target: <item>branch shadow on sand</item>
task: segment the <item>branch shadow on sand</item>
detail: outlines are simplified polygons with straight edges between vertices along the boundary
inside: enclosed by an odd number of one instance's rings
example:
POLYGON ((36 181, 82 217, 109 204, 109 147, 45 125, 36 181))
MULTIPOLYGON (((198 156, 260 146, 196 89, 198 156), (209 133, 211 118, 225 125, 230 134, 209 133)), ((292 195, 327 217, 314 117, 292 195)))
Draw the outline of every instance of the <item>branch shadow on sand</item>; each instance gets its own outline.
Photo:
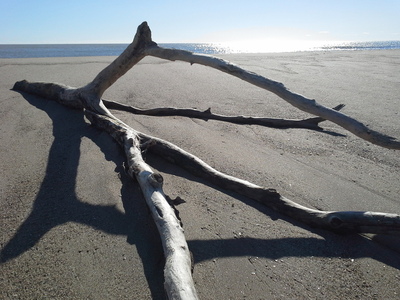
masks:
MULTIPOLYGON (((45 234, 57 226, 70 222, 80 223, 109 234, 118 235, 126 235, 128 244, 134 244, 141 259, 150 290, 154 299, 164 299, 165 295, 163 287, 163 255, 161 243, 157 230, 138 187, 126 173, 123 166, 124 158, 122 151, 109 135, 101 132, 84 121, 84 111, 69 109, 52 101, 22 93, 23 97, 32 105, 46 112, 53 122, 53 132, 54 140, 50 148, 45 176, 36 197, 33 202, 32 209, 29 215, 16 231, 14 235, 1 250, 1 262, 3 263, 16 258, 36 245, 45 234), (81 152, 80 148, 81 142, 84 137, 94 142, 104 154, 106 160, 114 162, 121 181, 121 196, 125 212, 124 214, 113 205, 95 205, 81 201, 76 193, 77 171, 81 152)), ((92 176, 96 176, 95 169, 92 176)), ((131 274, 133 278, 136 274, 131 274)))
MULTIPOLYGON (((163 284, 163 253, 158 233, 138 187, 126 173, 123 166, 124 156, 122 152, 109 136, 92 127, 86 122, 82 111, 68 109, 58 104, 31 95, 21 94, 32 105, 46 112, 52 120, 54 140, 49 153, 46 174, 36 197, 30 214, 17 230, 15 234, 1 250, 1 263, 14 259, 30 249, 48 232, 57 226, 70 222, 80 223, 113 235, 126 235, 128 244, 135 245, 144 267, 145 274, 153 299, 166 299, 163 284), (80 153, 81 141, 83 137, 90 139, 100 148, 107 160, 114 162, 121 179, 121 192, 125 213, 121 212, 113 206, 94 205, 82 202, 75 192, 80 153)), ((280 218, 296 226, 300 226, 320 235, 323 239, 307 238, 260 239, 245 237, 237 239, 205 240, 197 240, 187 241, 194 256, 195 263, 220 257, 255 256, 275 259, 285 257, 349 257, 353 258, 370 257, 400 270, 400 254, 358 235, 343 236, 320 230, 315 230, 287 218, 271 210, 260 204, 235 194, 220 190, 256 209, 273 218, 280 218)), ((160 171, 183 177, 189 180, 200 182, 214 189, 219 190, 214 186, 159 158, 148 156, 149 163, 160 171)))

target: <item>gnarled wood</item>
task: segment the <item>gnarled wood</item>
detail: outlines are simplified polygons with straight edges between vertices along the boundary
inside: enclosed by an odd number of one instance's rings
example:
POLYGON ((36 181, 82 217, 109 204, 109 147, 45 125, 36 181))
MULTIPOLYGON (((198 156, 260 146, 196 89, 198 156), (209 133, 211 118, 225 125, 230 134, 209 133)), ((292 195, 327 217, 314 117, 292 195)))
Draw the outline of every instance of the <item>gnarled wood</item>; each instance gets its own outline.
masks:
POLYGON ((335 231, 377 233, 400 233, 400 216, 396 214, 365 212, 343 212, 321 211, 305 207, 286 198, 273 189, 267 189, 246 181, 222 173, 214 169, 195 156, 166 141, 136 131, 114 116, 107 107, 127 110, 132 112, 163 115, 174 114, 211 119, 240 123, 249 122, 268 124, 272 120, 264 118, 227 117, 213 114, 209 111, 202 112, 191 110, 161 109, 142 111, 101 99, 104 91, 144 57, 149 55, 171 60, 180 60, 209 66, 237 77, 276 94, 294 106, 318 117, 299 121, 287 120, 273 121, 287 126, 282 127, 304 127, 309 126, 315 129, 322 120, 330 120, 367 141, 387 148, 400 149, 400 143, 393 138, 371 130, 360 122, 337 111, 342 107, 331 109, 323 106, 313 100, 287 90, 283 84, 242 69, 221 59, 205 55, 194 54, 186 51, 160 48, 151 39, 151 33, 146 21, 139 26, 133 41, 121 55, 95 77, 93 81, 82 87, 74 88, 54 83, 43 83, 22 81, 15 83, 14 89, 54 100, 66 106, 85 110, 87 118, 96 126, 108 132, 124 149, 128 162, 130 176, 137 178, 161 237, 166 261, 164 271, 166 291, 170 299, 197 299, 196 293, 190 270, 191 265, 189 252, 182 228, 162 189, 162 176, 156 173, 144 162, 141 152, 145 148, 159 155, 222 188, 233 191, 262 203, 277 211, 309 225, 335 231))
MULTIPOLYGON (((396 214, 392 214, 373 212, 343 212, 321 211, 304 207, 281 195, 273 189, 267 189, 238 178, 230 176, 216 170, 197 157, 187 152, 175 145, 164 140, 157 138, 135 131, 114 117, 110 119, 115 120, 139 136, 141 143, 146 145, 146 150, 154 153, 184 168, 193 174, 209 181, 213 184, 225 189, 230 190, 259 202, 285 215, 289 216, 298 221, 312 226, 335 231, 340 231, 366 233, 400 232, 400 216, 396 214)), ((108 131, 111 135, 118 134, 121 129, 114 128, 115 134, 109 128, 108 131)), ((26 81, 22 87, 17 82, 16 87, 20 88, 26 86, 26 81)), ((37 87, 40 83, 36 83, 32 86, 37 87)), ((97 120, 92 117, 89 120, 97 120)))

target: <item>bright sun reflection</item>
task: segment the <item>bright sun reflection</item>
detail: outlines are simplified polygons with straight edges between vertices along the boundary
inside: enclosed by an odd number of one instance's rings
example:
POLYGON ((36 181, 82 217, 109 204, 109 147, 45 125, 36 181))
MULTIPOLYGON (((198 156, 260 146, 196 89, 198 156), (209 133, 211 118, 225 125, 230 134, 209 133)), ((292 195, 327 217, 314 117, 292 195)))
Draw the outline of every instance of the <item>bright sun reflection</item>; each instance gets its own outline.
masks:
POLYGON ((283 52, 290 52, 303 51, 320 50, 328 47, 331 45, 336 45, 342 42, 334 41, 318 41, 296 40, 262 40, 240 41, 220 43, 214 46, 219 47, 226 49, 226 52, 233 53, 260 53, 283 52))

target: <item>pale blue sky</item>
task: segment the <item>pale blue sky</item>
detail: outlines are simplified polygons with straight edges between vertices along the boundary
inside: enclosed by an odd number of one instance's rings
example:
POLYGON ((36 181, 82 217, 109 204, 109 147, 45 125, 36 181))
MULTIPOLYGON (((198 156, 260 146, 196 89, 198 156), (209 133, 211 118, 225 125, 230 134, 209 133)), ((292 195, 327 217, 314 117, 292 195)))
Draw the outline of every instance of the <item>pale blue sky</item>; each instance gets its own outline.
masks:
POLYGON ((223 42, 236 40, 277 38, 305 40, 334 40, 367 41, 400 40, 400 0, 272 0, 208 0, 198 1, 106 0, 0 0, 0 44, 13 43, 127 43, 131 41, 138 25, 143 21, 148 21, 155 41, 160 43, 175 42, 223 42))

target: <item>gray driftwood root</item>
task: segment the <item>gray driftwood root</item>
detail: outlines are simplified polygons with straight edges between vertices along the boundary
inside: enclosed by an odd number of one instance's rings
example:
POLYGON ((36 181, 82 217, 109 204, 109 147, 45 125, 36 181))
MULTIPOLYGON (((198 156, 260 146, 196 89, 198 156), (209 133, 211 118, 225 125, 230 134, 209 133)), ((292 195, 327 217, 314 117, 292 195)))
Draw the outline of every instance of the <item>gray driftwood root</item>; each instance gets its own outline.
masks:
POLYGON ((20 81, 15 83, 14 89, 56 101, 69 107, 85 110, 85 114, 92 124, 109 133, 124 149, 129 167, 129 174, 138 181, 158 229, 162 241, 166 263, 164 269, 166 293, 170 299, 198 299, 191 274, 191 263, 189 251, 180 222, 162 190, 163 179, 161 175, 152 171, 142 158, 142 150, 147 150, 159 155, 220 187, 240 194, 257 201, 279 212, 305 224, 334 231, 372 233, 400 233, 400 215, 386 213, 321 211, 305 207, 286 198, 273 189, 267 189, 246 181, 217 171, 195 156, 166 141, 138 132, 114 116, 107 107, 143 114, 156 115, 169 115, 173 114, 247 124, 256 124, 275 127, 301 127, 319 129, 319 123, 325 120, 330 120, 363 139, 386 148, 400 149, 400 142, 393 138, 371 130, 360 122, 338 111, 342 106, 331 109, 323 106, 313 100, 287 90, 284 85, 243 69, 219 58, 191 53, 186 51, 160 48, 151 38, 151 33, 146 21, 139 26, 133 41, 122 54, 96 76, 93 81, 83 87, 73 88, 61 84, 20 81), (191 110, 161 109, 143 111, 114 102, 102 100, 104 91, 136 64, 147 55, 170 60, 178 60, 205 65, 230 74, 276 94, 294 106, 316 116, 305 120, 289 120, 243 117, 229 117, 212 114, 209 110, 202 112, 191 110))
MULTIPOLYGON (((165 108, 143 109, 138 108, 113 101, 103 99, 104 105, 109 109, 111 109, 129 112, 140 115, 157 116, 181 116, 206 120, 215 120, 244 125, 257 125, 275 128, 302 128, 318 130, 323 130, 318 124, 326 120, 320 117, 314 117, 301 120, 294 120, 262 117, 240 116, 228 116, 212 113, 210 108, 203 111, 190 108, 182 109, 169 107, 165 108)), ((339 111, 346 105, 340 104, 332 109, 339 111)))

